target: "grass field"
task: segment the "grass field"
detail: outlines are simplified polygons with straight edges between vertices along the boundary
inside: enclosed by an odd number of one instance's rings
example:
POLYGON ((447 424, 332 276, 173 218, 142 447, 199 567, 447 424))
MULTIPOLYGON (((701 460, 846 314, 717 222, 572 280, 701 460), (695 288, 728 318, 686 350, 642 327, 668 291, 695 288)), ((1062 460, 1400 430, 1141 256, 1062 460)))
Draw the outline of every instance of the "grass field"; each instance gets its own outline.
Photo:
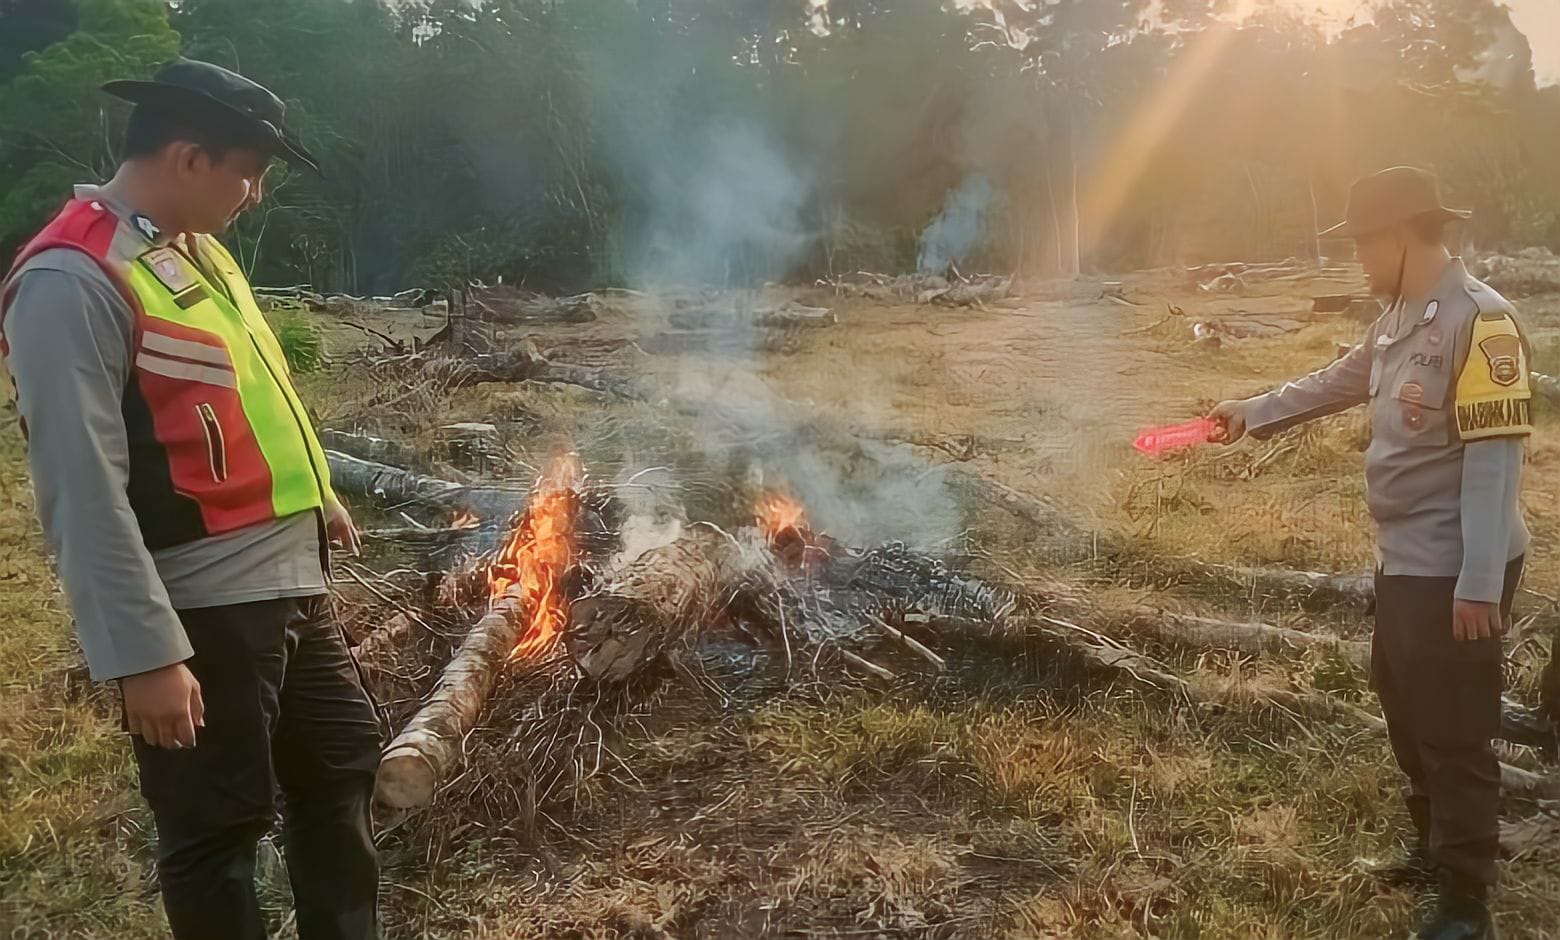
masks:
MULTIPOLYGON (((907 682, 887 694, 866 684, 802 685, 745 707, 693 698, 620 744, 634 778, 610 777, 538 846, 452 824, 448 843, 423 852, 390 836, 384 899, 390 937, 704 937, 759 936, 1317 938, 1405 936, 1423 899, 1378 885, 1357 864, 1399 852, 1407 822, 1395 795, 1400 781, 1381 737, 1348 723, 1319 723, 1251 702, 1250 689, 1323 689, 1368 706, 1360 670, 1319 653, 1253 656, 1132 639, 1226 705, 1208 710, 1076 668, 1043 644, 987 642, 949 651, 952 678, 907 682)), ((1341 416, 1271 443, 1199 452, 1161 464, 1133 463, 1120 451, 1121 430, 1180 415, 1325 360, 1347 325, 1322 326, 1213 353, 1187 348, 1177 333, 1138 330, 1154 317, 1086 303, 971 314, 956 323, 922 309, 862 310, 768 370, 775 388, 864 437, 971 434, 981 450, 967 468, 1069 508, 1081 524, 1109 536, 1119 555, 1050 567, 1026 555, 1022 533, 995 534, 1004 522, 976 512, 969 525, 990 535, 991 563, 1110 609, 1147 603, 1240 619, 1250 614, 1306 629, 1360 631, 1357 612, 1309 611, 1167 575, 1179 558, 1357 572, 1370 563, 1370 536, 1359 473, 1365 429, 1359 416, 1341 416), (1079 357, 1157 369, 1145 388, 1115 374, 1056 380, 1079 357), (1071 330, 1111 315, 1109 338, 1083 341, 1071 330)), ((86 682, 31 510, 22 445, 13 417, 0 432, 0 850, 0 938, 157 937, 166 933, 149 875, 149 828, 111 694, 86 682)), ((513 445, 517 463, 540 463, 556 426, 620 421, 592 400, 536 388, 430 404, 445 421, 512 407, 542 416, 543 430, 513 445)), ((1513 861, 1497 905, 1508 938, 1543 938, 1560 930, 1560 854, 1513 861)), ((1533 444, 1526 502, 1537 540, 1529 584, 1549 593, 1557 576, 1553 540, 1560 532, 1560 446, 1549 423, 1533 444)), ((1528 696, 1558 613, 1529 597, 1511 671, 1513 690, 1528 696)), ((305 390, 329 418, 350 413, 352 397, 330 372, 309 378, 305 390)), ((646 371, 674 372, 678 363, 648 361, 646 371)))

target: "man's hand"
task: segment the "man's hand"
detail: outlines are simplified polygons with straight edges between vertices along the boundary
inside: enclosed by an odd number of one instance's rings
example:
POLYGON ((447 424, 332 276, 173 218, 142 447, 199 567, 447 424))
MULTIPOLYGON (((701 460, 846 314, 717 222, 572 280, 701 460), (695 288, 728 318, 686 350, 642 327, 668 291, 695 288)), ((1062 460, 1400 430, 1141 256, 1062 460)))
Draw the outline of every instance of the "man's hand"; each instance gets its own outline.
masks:
POLYGON ((1454 637, 1457 641, 1464 642, 1491 638, 1503 635, 1505 631, 1505 624, 1499 604, 1455 599, 1453 611, 1453 625, 1454 637))
POLYGON ((1209 417, 1219 423, 1219 428, 1214 431, 1211 438, 1215 443, 1233 444, 1243 438, 1246 432, 1247 416, 1246 418, 1247 402, 1243 400, 1230 400, 1219 403, 1211 410, 1209 417))
POLYGON ((172 749, 194 747, 196 743, 196 729, 204 726, 204 709, 199 684, 188 668, 181 662, 150 671, 125 677, 119 680, 129 732, 143 738, 148 745, 172 749))
POLYGON ((348 511, 340 502, 332 500, 323 508, 327 535, 333 548, 339 548, 354 556, 360 553, 360 538, 348 511))

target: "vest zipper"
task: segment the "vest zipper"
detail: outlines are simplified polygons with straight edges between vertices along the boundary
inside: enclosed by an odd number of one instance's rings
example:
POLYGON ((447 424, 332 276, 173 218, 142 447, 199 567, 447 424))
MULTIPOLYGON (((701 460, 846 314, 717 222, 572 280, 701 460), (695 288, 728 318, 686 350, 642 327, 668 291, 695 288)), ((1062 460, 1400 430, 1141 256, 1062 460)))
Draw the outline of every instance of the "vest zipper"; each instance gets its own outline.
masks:
POLYGON ((225 450, 225 442, 221 426, 211 405, 207 403, 196 404, 197 416, 201 422, 206 439, 213 481, 220 484, 228 478, 228 471, 225 450))

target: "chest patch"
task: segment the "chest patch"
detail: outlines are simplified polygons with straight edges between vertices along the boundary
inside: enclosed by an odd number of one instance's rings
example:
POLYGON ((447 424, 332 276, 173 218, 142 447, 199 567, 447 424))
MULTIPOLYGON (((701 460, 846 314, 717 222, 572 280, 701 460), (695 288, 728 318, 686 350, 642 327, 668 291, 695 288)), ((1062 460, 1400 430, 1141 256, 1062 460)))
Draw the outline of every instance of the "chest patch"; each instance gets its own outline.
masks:
POLYGON ((1403 384, 1400 388, 1397 396, 1404 425, 1410 430, 1419 431, 1425 427, 1426 421, 1424 410, 1425 390, 1419 382, 1410 381, 1403 384))
POLYGON ((1416 352, 1410 357, 1410 361, 1415 365, 1428 368, 1437 369, 1441 369, 1444 364, 1444 357, 1439 354, 1431 354, 1423 352, 1416 352))
POLYGON ((145 253, 141 260, 163 286, 176 295, 194 286, 196 282, 178 251, 170 247, 164 247, 145 253))

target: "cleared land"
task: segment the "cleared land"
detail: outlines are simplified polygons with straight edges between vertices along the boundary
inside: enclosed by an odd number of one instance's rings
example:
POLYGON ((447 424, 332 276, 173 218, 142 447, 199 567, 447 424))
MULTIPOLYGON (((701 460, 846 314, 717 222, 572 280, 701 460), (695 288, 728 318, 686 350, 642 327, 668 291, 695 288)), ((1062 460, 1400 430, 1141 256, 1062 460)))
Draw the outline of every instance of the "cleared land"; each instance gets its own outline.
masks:
MULTIPOLYGON (((559 447, 572 447, 601 478, 644 466, 739 477, 756 465, 797 492, 821 527, 848 539, 944 539, 988 575, 1066 605, 1087 604, 1116 637, 1155 656, 1223 706, 1209 709, 1083 668, 1043 644, 980 640, 949 650, 950 673, 898 682, 754 684, 750 695, 673 695, 616 743, 622 770, 595 779, 581 801, 530 834, 449 818, 432 840, 395 827, 385 836, 390 937, 663 937, 795 936, 1336 938, 1404 935, 1421 900, 1368 879, 1356 862, 1393 855, 1407 826, 1385 741, 1355 721, 1316 719, 1260 701, 1263 693, 1322 691, 1371 709, 1363 674, 1343 656, 1320 650, 1254 655, 1186 643, 1143 629, 1143 606, 1361 637, 1367 625, 1349 602, 1278 594, 1209 572, 1207 564, 1272 565, 1354 573, 1370 564, 1370 534, 1359 476, 1365 429, 1359 416, 1340 416, 1278 441, 1146 462, 1127 446, 1140 426, 1190 417, 1217 398, 1248 393, 1327 361, 1361 326, 1308 313, 1310 296, 1357 288, 1353 280, 1253 280, 1243 295, 1200 293, 1176 274, 1153 272, 1124 279, 1121 292, 1140 307, 1100 298, 1104 283, 1033 284, 988 309, 883 304, 808 290, 801 301, 835 309, 839 323, 768 337, 671 331, 675 303, 614 297, 594 323, 517 329, 562 361, 587 361, 645 384, 649 401, 626 401, 567 386, 493 384, 391 397, 373 370, 347 356, 365 334, 321 316, 336 364, 305 383, 323 425, 364 430, 439 454, 438 427, 463 420, 495 423, 501 438, 488 472, 528 481, 559 447), (1057 510, 1073 528, 1044 538, 992 493, 1057 510), (1191 343, 1196 320, 1227 326, 1218 349, 1191 343), (1281 324, 1272 335, 1237 337, 1252 320, 1281 324)), ((150 831, 111 697, 86 683, 72 651, 66 612, 41 552, 14 416, 0 437, 0 937, 160 936, 147 850, 150 831)), ((1508 936, 1539 938, 1560 930, 1560 841, 1512 861, 1498 907, 1508 936)), ((1548 415, 1533 444, 1524 500, 1536 538, 1528 586, 1556 593, 1560 440, 1548 415)), ((1527 700, 1560 618, 1553 602, 1528 594, 1512 644, 1511 689, 1527 700)), ((1519 300, 1548 372, 1560 363, 1560 296, 1519 300)), ((366 313, 354 320, 397 337, 434 331, 437 320, 366 313)), ((341 601, 357 623, 380 615, 378 599, 348 580, 341 601)), ((272 871, 266 897, 285 928, 286 890, 272 871)), ((733 507, 700 506, 690 490, 689 510, 713 518, 733 507)), ((1533 803, 1512 800, 1509 819, 1536 815, 1533 803)), ((1537 769, 1533 754, 1507 749, 1506 758, 1537 769)))

